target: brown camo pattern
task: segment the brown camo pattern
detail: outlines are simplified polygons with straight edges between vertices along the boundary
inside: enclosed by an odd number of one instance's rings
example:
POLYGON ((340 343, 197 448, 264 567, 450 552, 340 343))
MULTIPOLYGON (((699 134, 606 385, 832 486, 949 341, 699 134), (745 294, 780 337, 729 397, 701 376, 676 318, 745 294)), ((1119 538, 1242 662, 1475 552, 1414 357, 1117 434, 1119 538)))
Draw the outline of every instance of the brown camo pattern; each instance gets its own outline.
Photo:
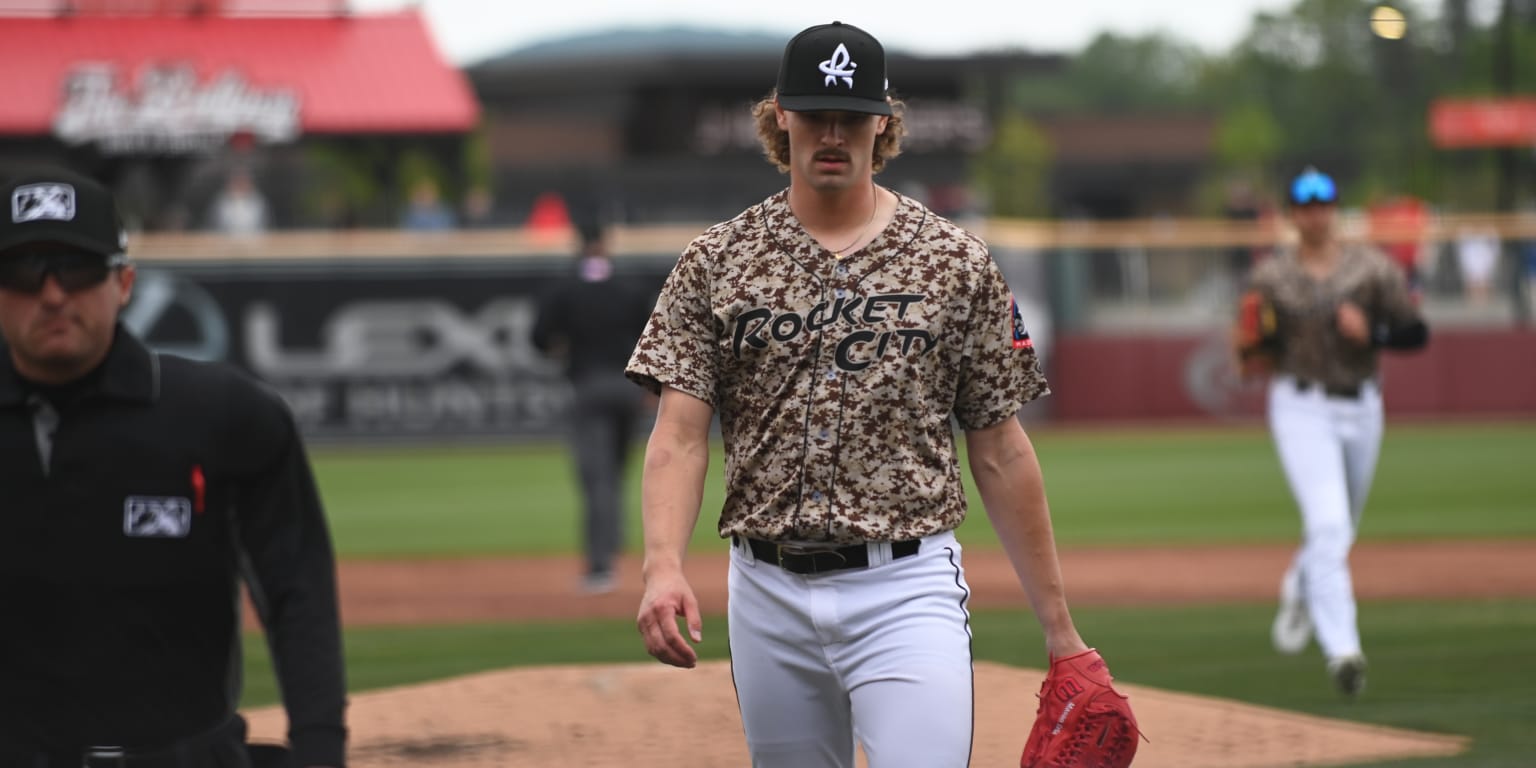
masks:
POLYGON ((1359 306, 1371 322, 1407 323, 1420 317, 1400 268, 1373 248, 1357 244, 1343 245, 1338 266, 1325 280, 1319 281, 1306 273, 1294 249, 1285 249, 1256 266, 1249 282, 1274 306, 1282 346, 1276 372, 1335 386, 1354 386, 1377 375, 1379 351, 1371 346, 1359 346, 1343 338, 1336 326, 1337 307, 1346 299, 1359 306))
POLYGON ((1049 392, 1032 347, 1013 348, 1012 294, 982 241, 900 194, 894 220, 869 246, 838 261, 818 244, 791 214, 786 189, 699 236, 685 249, 669 277, 626 370, 629 377, 656 393, 665 384, 710 403, 719 416, 726 448, 726 495, 718 532, 771 540, 852 543, 916 538, 956 527, 967 512, 952 423, 967 429, 989 426, 1013 416, 1023 404, 1049 392))

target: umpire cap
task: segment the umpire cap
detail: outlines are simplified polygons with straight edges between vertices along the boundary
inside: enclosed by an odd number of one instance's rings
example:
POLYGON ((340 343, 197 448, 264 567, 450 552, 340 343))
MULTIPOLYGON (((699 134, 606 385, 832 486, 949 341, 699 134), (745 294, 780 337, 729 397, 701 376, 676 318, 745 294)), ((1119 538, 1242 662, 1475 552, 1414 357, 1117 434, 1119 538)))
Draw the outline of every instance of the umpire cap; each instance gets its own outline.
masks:
POLYGON ((43 242, 62 243, 104 256, 115 256, 125 253, 127 240, 113 195, 107 188, 91 178, 61 168, 41 168, 8 177, 0 189, 0 198, 7 207, 0 216, 0 252, 25 244, 43 242))
POLYGON ((781 62, 776 89, 779 105, 789 111, 837 110, 890 116, 893 112, 887 100, 888 85, 885 52, 879 41, 867 32, 855 26, 835 21, 829 24, 813 26, 802 31, 788 42, 781 62))

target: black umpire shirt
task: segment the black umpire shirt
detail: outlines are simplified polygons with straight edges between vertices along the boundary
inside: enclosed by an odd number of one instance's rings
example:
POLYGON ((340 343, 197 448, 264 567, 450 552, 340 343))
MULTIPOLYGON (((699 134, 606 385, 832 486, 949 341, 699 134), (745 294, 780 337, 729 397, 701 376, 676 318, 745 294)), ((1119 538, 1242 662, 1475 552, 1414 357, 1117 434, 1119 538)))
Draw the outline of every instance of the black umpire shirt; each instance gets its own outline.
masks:
POLYGON ((531 337, 536 348, 545 353, 552 352, 562 340, 565 345, 565 375, 574 382, 589 376, 606 377, 624 381, 623 371, 652 311, 654 297, 647 294, 636 276, 617 271, 598 277, 583 278, 579 272, 582 265, 578 264, 577 270, 565 276, 542 296, 531 337))
POLYGON ((239 578, 244 575, 265 628, 287 712, 296 765, 343 765, 345 695, 332 547, 311 471, 292 416, 279 395, 231 367, 154 354, 122 326, 101 369, 77 385, 59 389, 35 387, 19 377, 7 348, 0 344, 0 487, 4 524, 0 545, 0 743, 44 750, 96 745, 162 746, 216 727, 235 711, 241 688, 239 578))

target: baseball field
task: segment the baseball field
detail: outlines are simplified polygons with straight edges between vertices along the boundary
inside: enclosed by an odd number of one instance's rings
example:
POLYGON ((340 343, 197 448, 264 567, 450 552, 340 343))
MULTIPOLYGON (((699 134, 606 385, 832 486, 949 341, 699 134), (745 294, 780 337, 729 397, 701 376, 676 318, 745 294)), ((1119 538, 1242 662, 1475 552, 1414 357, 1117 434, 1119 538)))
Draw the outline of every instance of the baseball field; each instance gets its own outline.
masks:
MULTIPOLYGON (((1329 686, 1316 647, 1292 658, 1271 651, 1267 637, 1278 580, 1300 528, 1268 439, 1258 424, 1198 429, 1031 429, 1045 472, 1073 612, 1086 639, 1100 647, 1136 702, 1201 705, 1217 722, 1144 717, 1152 752, 1183 766, 1323 765, 1512 768, 1536 763, 1536 420, 1480 423, 1390 423, 1354 562, 1363 638, 1371 664, 1368 689, 1357 701, 1342 700, 1329 686), (1398 749, 1379 752, 1324 733, 1343 724, 1359 735, 1397 738, 1398 749), (1171 745, 1192 751, 1180 759, 1166 758, 1171 745)), ((572 467, 559 443, 442 446, 315 446, 312 453, 340 558, 356 765, 726 765, 741 741, 728 675, 719 664, 684 673, 648 661, 632 625, 638 598, 638 460, 632 468, 629 550, 616 592, 592 597, 578 592, 578 507, 572 467), (377 695, 410 692, 433 709, 405 726, 384 726, 377 695), (577 713, 513 737, 482 723, 488 714, 531 719, 568 706, 577 713), (654 764, 635 758, 648 748, 674 757, 654 764), (680 690, 692 705, 671 703, 680 690)), ((972 592, 974 647, 978 665, 978 757, 984 718, 1020 745, 1033 715, 1035 671, 1045 663, 1040 635, 975 497, 971 517, 960 530, 972 592)), ((712 531, 722 465, 716 455, 689 567, 706 612, 702 659, 728 659, 723 601, 725 546, 712 531)), ((280 734, 271 717, 275 689, 259 635, 250 634, 245 701, 257 733, 280 734)))

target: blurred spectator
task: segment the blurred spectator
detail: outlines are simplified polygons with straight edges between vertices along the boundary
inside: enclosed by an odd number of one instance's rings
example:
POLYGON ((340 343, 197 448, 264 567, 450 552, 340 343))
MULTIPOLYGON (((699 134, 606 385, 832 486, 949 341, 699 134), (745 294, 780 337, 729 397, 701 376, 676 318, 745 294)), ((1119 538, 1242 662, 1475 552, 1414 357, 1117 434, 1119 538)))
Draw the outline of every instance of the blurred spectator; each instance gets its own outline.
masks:
POLYGON ((345 230, 359 228, 362 224, 361 217, 357 207, 340 189, 332 187, 321 192, 318 205, 319 219, 322 226, 333 229, 345 230))
POLYGON ((1523 241, 1520 245, 1521 259, 1523 266, 1522 272, 1524 283, 1525 297, 1524 299, 1527 311, 1536 303, 1536 239, 1523 241))
POLYGON ((465 228, 479 229, 497 227, 498 222, 495 216, 494 201, 489 188, 483 185, 475 185, 469 189, 464 198, 462 205, 461 225, 465 228))
MULTIPOLYGON (((1260 216, 1260 209, 1253 185, 1246 180, 1236 180, 1227 186, 1223 212, 1226 219, 1236 222, 1257 223, 1260 216)), ((1255 250, 1251 245, 1241 244, 1229 248, 1226 255, 1227 269, 1235 285, 1240 285, 1246 280, 1248 272, 1255 260, 1255 250)))
POLYGON ((1501 247, 1499 235, 1496 231, 1484 228, 1467 228, 1459 232, 1456 243, 1456 253, 1466 297, 1470 302, 1481 305, 1487 302, 1491 294, 1493 281, 1497 269, 1501 247))
POLYGON ((421 179, 412 188, 410 201, 402 220, 402 225, 405 229, 417 231, 438 231, 454 229, 457 225, 454 214, 442 200, 438 185, 430 179, 421 179))
POLYGON ((266 201, 257 188, 249 171, 243 168, 236 168, 230 174, 223 189, 213 203, 211 219, 214 230, 233 236, 253 236, 266 231, 268 224, 268 207, 266 201))
POLYGON ((535 241, 546 245, 558 242, 568 237, 572 226, 568 207, 563 196, 554 192, 543 192, 535 200, 525 225, 529 233, 535 241))
MULTIPOLYGON (((1523 321, 1530 324, 1536 313, 1536 236, 1516 243, 1516 269, 1523 293, 1519 304, 1519 308, 1523 321)), ((1536 224, 1536 199, 1522 206, 1523 218, 1527 224, 1536 224)))
POLYGON ((1417 301, 1422 293, 1423 278, 1420 263, 1430 251, 1425 236, 1429 220, 1429 208, 1423 200, 1409 195, 1399 195, 1385 199, 1369 207, 1368 215, 1372 241, 1403 270, 1413 296, 1417 301))

